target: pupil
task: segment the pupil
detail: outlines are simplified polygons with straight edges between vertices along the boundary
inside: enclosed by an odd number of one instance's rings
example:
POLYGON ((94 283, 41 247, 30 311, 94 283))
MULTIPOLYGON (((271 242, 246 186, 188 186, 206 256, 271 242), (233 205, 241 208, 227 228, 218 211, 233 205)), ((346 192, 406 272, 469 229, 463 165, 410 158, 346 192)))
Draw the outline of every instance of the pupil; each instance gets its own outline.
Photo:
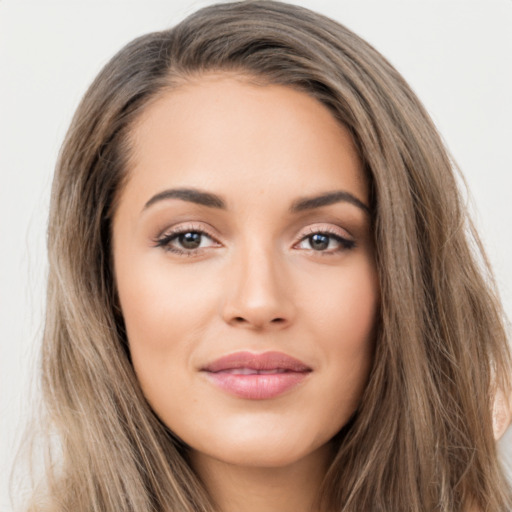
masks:
POLYGON ((315 234, 310 237, 310 241, 311 247, 315 250, 322 250, 327 248, 329 244, 329 236, 322 234, 315 234))
POLYGON ((200 246, 201 240, 201 234, 196 232, 190 232, 179 235, 179 241, 182 247, 189 249, 194 249, 200 246))

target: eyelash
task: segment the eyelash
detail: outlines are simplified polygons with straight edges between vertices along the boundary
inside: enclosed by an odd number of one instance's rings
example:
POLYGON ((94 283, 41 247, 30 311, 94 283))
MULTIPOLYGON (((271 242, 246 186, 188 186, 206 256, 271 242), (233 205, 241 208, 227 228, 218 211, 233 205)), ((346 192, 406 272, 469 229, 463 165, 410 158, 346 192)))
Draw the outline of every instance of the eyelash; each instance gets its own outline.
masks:
POLYGON ((162 235, 155 240, 155 246, 163 248, 165 251, 184 256, 194 256, 200 253, 203 248, 189 249, 180 249, 171 246, 171 243, 181 235, 189 233, 196 233, 209 238, 217 243, 214 236, 202 227, 200 228, 196 226, 191 225, 187 226, 183 226, 162 235))
MULTIPOLYGON (((171 243, 181 235, 189 233, 195 233, 209 238, 216 243, 218 243, 213 235, 203 228, 199 228, 195 226, 184 226, 167 233, 155 239, 155 246, 178 255, 190 257, 197 255, 205 249, 200 247, 193 249, 181 249, 171 246, 171 243)), ((308 233, 304 234, 294 243, 294 247, 314 235, 323 235, 335 240, 340 246, 334 250, 321 250, 307 249, 322 256, 328 256, 337 254, 344 251, 350 250, 356 247, 355 241, 343 237, 329 228, 325 229, 311 229, 308 233)))

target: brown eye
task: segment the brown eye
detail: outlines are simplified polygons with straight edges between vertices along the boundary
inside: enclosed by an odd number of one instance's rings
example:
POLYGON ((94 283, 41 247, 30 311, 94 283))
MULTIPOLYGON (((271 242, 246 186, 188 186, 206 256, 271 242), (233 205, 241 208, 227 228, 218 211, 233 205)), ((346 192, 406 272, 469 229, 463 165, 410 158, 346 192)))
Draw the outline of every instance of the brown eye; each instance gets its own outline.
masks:
POLYGON ((202 234, 198 232, 189 232, 178 235, 177 239, 180 245, 185 249, 194 249, 198 248, 201 244, 202 234))
POLYGON ((167 251, 180 255, 194 255, 203 250, 214 247, 219 247, 220 245, 211 235, 200 229, 193 229, 185 227, 181 229, 179 228, 163 235, 155 241, 155 245, 167 251))
POLYGON ((310 234, 302 238, 300 242, 297 246, 300 249, 305 249, 328 254, 335 254, 355 247, 355 242, 336 234, 328 232, 322 232, 318 231, 310 234))
POLYGON ((329 247, 330 237, 324 234, 318 233, 308 237, 309 243, 312 249, 315 250, 324 250, 328 248, 329 247))

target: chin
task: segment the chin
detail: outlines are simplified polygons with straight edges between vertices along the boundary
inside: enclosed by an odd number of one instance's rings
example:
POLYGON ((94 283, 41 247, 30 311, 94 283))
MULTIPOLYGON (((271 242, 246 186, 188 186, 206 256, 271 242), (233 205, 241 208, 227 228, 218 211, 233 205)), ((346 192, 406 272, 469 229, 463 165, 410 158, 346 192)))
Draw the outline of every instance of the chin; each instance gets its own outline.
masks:
POLYGON ((210 432, 208 441, 195 446, 190 446, 194 459, 200 460, 206 457, 231 465, 253 468, 277 468, 290 466, 312 457, 320 456, 324 459, 326 452, 331 452, 332 446, 330 433, 326 435, 311 434, 307 435, 299 429, 273 430, 269 428, 265 430, 260 429, 240 431, 231 436, 224 431, 221 436, 215 436, 210 432))

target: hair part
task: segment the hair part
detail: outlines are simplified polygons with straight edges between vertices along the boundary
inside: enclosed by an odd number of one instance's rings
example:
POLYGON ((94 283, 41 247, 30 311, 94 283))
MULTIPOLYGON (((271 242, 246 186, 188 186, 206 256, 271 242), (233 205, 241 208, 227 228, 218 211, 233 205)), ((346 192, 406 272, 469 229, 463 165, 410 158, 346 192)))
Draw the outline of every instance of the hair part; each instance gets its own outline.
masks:
POLYGON ((35 497, 31 510, 116 511, 212 511, 216 508, 188 463, 186 448, 157 417, 145 400, 132 368, 112 267, 111 220, 130 168, 131 128, 146 107, 165 92, 210 73, 230 73, 264 84, 279 84, 302 90, 324 104, 352 135, 365 168, 371 192, 371 208, 381 295, 374 365, 358 411, 336 440, 337 450, 321 490, 322 507, 330 511, 464 511, 470 501, 482 510, 497 512, 512 507, 512 495, 497 456, 492 427, 492 402, 497 389, 510 391, 510 361, 502 311, 482 247, 466 213, 449 156, 429 116, 399 73, 371 46, 342 25, 306 9, 274 1, 252 0, 215 5, 199 10, 171 29, 146 35, 128 44, 107 64, 88 89, 70 125, 55 172, 48 232, 49 269, 46 322, 42 354, 43 389, 49 433, 58 435, 61 456, 48 463, 47 509, 35 497))

